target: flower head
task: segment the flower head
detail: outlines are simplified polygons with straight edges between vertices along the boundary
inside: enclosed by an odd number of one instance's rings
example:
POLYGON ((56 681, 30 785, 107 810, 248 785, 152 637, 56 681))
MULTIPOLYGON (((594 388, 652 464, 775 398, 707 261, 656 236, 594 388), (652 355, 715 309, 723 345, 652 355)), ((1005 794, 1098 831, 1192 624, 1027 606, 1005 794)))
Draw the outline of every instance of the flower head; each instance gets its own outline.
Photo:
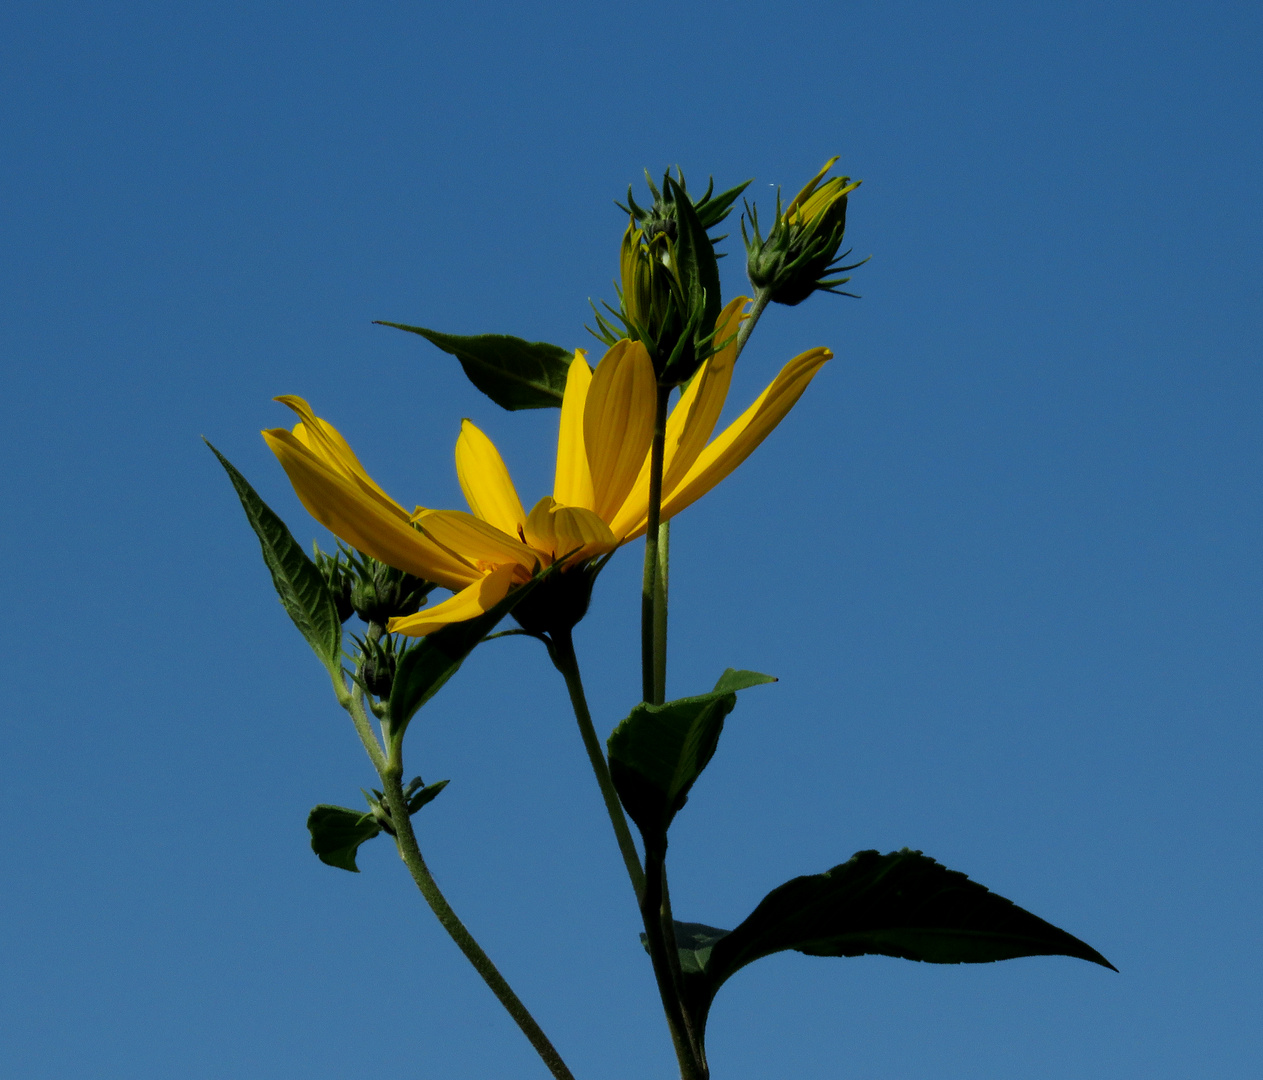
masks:
MULTIPOLYGON (((308 511, 343 541, 386 564, 449 589, 455 595, 435 606, 389 621, 389 631, 417 637, 486 612, 539 569, 558 562, 563 575, 582 568, 645 532, 648 512, 650 453, 657 396, 655 373, 643 343, 623 340, 611 347, 593 372, 580 350, 571 362, 560 417, 554 491, 526 512, 502 458, 490 439, 468 419, 463 421, 455 452, 457 475, 470 511, 417 508, 409 513, 371 479, 344 438, 297 396, 278 397, 301 418, 293 430, 275 429, 262 432, 308 511)), ((716 339, 729 343, 701 365, 668 418, 662 490, 662 521, 683 510, 734 470, 787 414, 831 353, 818 347, 792 359, 748 409, 712 441, 711 437, 726 398, 736 355, 734 336, 747 297, 725 306, 716 325, 716 339)))
POLYGON ((744 221, 741 227, 747 248, 747 269, 751 282, 758 288, 770 289, 772 301, 791 306, 800 303, 815 291, 840 292, 837 288, 850 278, 828 278, 830 274, 847 272, 859 265, 835 266, 845 230, 847 198, 861 183, 844 176, 824 178, 839 159, 834 157, 806 184, 782 212, 778 194, 776 218, 766 240, 760 235, 756 211, 749 210, 751 232, 747 233, 744 221))

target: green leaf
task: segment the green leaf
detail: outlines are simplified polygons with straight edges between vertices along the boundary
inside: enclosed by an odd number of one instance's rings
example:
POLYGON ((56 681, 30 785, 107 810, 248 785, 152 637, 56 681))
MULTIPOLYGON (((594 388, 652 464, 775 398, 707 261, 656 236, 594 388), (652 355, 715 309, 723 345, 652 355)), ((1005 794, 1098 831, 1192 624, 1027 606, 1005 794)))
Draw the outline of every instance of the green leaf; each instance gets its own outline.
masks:
POLYGON ((311 847, 321 861, 329 865, 353 872, 359 872, 356 862, 356 854, 360 845, 373 838, 382 831, 371 812, 365 813, 338 806, 322 804, 313 808, 308 817, 307 826, 311 834, 311 847))
POLYGON ((722 307, 719 274, 715 252, 706 230, 686 193, 675 180, 668 176, 666 180, 670 196, 674 201, 677 216, 678 232, 675 248, 680 274, 690 300, 689 317, 699 315, 698 332, 703 337, 712 333, 722 307))
POLYGON ((213 445, 204 440, 226 470, 239 497, 247 518, 261 545, 263 558, 271 574, 273 583, 282 603, 293 622, 317 656, 335 679, 341 678, 341 623, 335 602, 320 572, 293 537, 283 522, 263 501, 247 481, 213 445))
POLYGON ((716 990, 736 971, 759 958, 788 949, 815 956, 883 955, 937 964, 985 963, 1026 956, 1063 955, 1082 959, 1116 970, 1102 955, 1082 941, 917 851, 905 849, 884 855, 872 850, 859 852, 848 861, 821 874, 798 877, 773 890, 738 927, 708 942, 709 953, 700 960, 701 972, 688 979, 687 995, 693 1015, 702 1025, 716 990))
POLYGON ((442 350, 457 358, 471 382, 497 404, 509 411, 539 408, 560 407, 573 352, 545 342, 528 342, 515 336, 492 334, 465 336, 450 335, 421 327, 378 320, 379 325, 389 326, 420 335, 442 350))
POLYGON ((389 701, 392 740, 399 739, 416 712, 437 693, 459 668, 473 650, 517 604, 521 602, 554 571, 550 568, 529 582, 513 590, 498 604, 480 616, 463 622, 453 623, 421 639, 419 643, 406 651, 398 662, 389 701))
POLYGON ((672 819, 687 800, 688 792, 715 752, 725 718, 736 705, 736 691, 777 680, 755 672, 727 669, 710 693, 658 705, 640 704, 610 735, 608 745, 612 779, 624 806, 641 831, 647 845, 663 844, 672 819))

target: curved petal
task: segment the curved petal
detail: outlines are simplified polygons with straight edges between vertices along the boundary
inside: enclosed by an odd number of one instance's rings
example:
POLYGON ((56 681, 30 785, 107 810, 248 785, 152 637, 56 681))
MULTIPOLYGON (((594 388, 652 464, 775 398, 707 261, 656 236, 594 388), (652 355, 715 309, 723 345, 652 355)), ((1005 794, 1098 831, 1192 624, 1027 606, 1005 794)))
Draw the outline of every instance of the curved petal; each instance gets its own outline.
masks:
POLYGON ((611 521, 631 490, 651 445, 657 396, 657 384, 652 364, 643 344, 625 339, 613 345, 598 365, 590 386, 584 412, 584 441, 592 479, 594 512, 604 520, 611 521))
POLYGON ((479 575, 473 567, 437 545, 378 499, 372 497, 344 474, 334 469, 287 429, 272 429, 261 434, 284 468, 300 500, 313 517, 346 543, 389 565, 454 590, 462 589, 479 575))
POLYGON ((450 624, 465 621, 483 614, 505 598, 514 581, 513 566, 505 566, 497 568, 442 603, 408 616, 391 618, 386 626, 389 632, 411 637, 423 637, 450 624))
POLYGON ((301 421, 293 430, 294 436, 328 467, 354 483, 366 493, 405 518, 409 515, 372 480, 343 436, 331 424, 316 416, 306 400, 294 395, 283 395, 273 399, 288 407, 298 415, 301 421))
POLYGON ((473 563, 496 566, 509 564, 523 568, 530 574, 538 560, 536 554, 527 547, 524 542, 463 511, 423 510, 414 519, 426 535, 439 544, 473 563))
POLYGON ((536 504, 528 519, 525 530, 526 541, 534 548, 555 558, 568 555, 577 562, 613 550, 618 544, 608 525, 593 512, 584 508, 559 505, 554 499, 546 497, 536 504))
POLYGON ((592 481, 584 441, 584 412, 592 375, 582 350, 576 350, 575 358, 570 365, 560 414, 554 493, 554 498, 565 505, 592 509, 593 503, 592 481))
MULTIPOLYGON (((704 362, 687 385, 668 418, 664 450, 663 492, 665 497, 679 484, 702 451, 713 432, 726 400, 737 353, 735 335, 744 316, 741 311, 750 298, 737 296, 724 307, 716 321, 715 341, 724 346, 704 362)), ((624 534, 641 522, 647 514, 650 460, 647 454, 635 483, 623 505, 610 521, 615 535, 624 534)))
POLYGON ((663 503, 661 519, 666 520, 687 507, 715 486, 747 458, 788 413, 821 368, 833 355, 828 349, 817 347, 791 360, 753 404, 712 442, 707 446, 677 488, 663 503))
POLYGON ((525 522, 525 513, 509 473, 498 451, 489 438, 468 419, 464 419, 456 445, 455 458, 459 482, 473 515, 512 537, 525 522))
MULTIPOLYGON (((766 437, 780 422, 798 400, 814 376, 833 355, 827 348, 815 348, 791 360, 750 407, 707 446, 677 488, 662 503, 662 520, 667 520, 693 503, 733 471, 766 437)), ((644 532, 645 522, 643 516, 628 533, 625 539, 633 539, 644 532)))
POLYGON ((737 297, 724 307, 716 321, 715 342, 724 346, 705 362, 690 382, 668 421, 663 483, 664 496, 675 488, 695 462, 713 433, 726 400, 737 355, 736 335, 743 317, 741 311, 750 298, 737 297))

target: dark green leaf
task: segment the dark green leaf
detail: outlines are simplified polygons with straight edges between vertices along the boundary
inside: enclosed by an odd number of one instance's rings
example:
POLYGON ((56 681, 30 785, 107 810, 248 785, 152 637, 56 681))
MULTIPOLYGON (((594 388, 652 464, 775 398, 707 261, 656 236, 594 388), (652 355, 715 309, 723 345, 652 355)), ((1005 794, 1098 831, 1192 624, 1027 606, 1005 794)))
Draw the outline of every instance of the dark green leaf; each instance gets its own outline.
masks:
POLYGON ((441 689, 473 650, 515 606, 527 597, 553 571, 549 569, 529 582, 511 591, 500 603, 474 619, 451 624, 427 636, 406 652, 398 662, 389 701, 392 740, 400 738, 415 713, 441 689))
POLYGON ((662 843, 673 817, 685 803, 690 788, 712 758, 726 717, 736 703, 736 691, 776 680, 772 677, 754 672, 727 669, 710 693, 657 705, 639 704, 609 737, 608 744, 612 778, 625 807, 649 844, 662 843))
POLYGON ((699 961, 703 972, 688 979, 689 1008, 702 1025, 714 993, 733 973, 753 961, 779 951, 794 950, 813 956, 882 955, 939 964, 984 963, 1026 956, 1066 955, 1114 969, 1102 955, 1080 940, 917 851, 904 850, 883 855, 875 851, 863 851, 825 873, 796 878, 773 890, 736 929, 709 942, 709 955, 699 961))
POLYGON ((283 522, 263 501, 247 481, 208 440, 208 445, 225 469, 239 497, 247 518, 261 545, 263 557, 282 603, 294 623, 318 657, 335 679, 341 677, 341 624, 335 602, 320 572, 295 540, 283 522))
POLYGON ((493 334, 462 336, 446 334, 421 327, 379 320, 379 324, 418 334, 458 359, 471 382, 497 404, 510 411, 537 408, 560 407, 573 352, 545 342, 529 342, 513 336, 493 334))
POLYGON ((363 813, 343 807, 323 804, 313 808, 308 817, 307 826, 311 834, 311 848, 324 863, 353 872, 359 872, 356 863, 356 854, 360 845, 378 835, 381 830, 372 813, 363 813))
POLYGON ((701 336, 712 334, 722 306, 719 276, 714 248, 691 201, 677 182, 668 176, 666 182, 676 207, 678 230, 675 250, 681 279, 688 293, 690 304, 688 316, 699 315, 698 328, 701 336))

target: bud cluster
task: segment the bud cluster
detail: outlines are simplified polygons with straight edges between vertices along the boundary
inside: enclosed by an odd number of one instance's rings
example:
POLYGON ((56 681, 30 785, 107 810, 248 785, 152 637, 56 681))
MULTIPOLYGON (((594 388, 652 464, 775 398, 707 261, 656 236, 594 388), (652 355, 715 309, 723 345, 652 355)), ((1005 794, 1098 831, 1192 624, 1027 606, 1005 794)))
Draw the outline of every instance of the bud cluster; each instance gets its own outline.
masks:
POLYGON ((761 235, 756 209, 746 205, 751 228, 748 233, 744 219, 741 226, 747 252, 747 273, 754 288, 767 292, 774 303, 795 306, 817 291, 853 296, 836 288, 849 281, 848 277, 828 277, 833 274, 845 273, 862 264, 840 265, 839 260, 850 253, 838 254, 845 232, 847 196, 861 184, 845 176, 823 179, 839 158, 829 160, 783 211, 778 191, 775 219, 766 239, 761 235))
POLYGON ((393 568, 378 560, 339 543, 337 552, 330 554, 316 547, 314 561, 335 601, 340 619, 344 622, 354 613, 368 626, 365 636, 352 635, 358 647, 359 679, 365 690, 379 698, 389 698, 399 658, 406 649, 397 648, 393 637, 384 632, 391 617, 410 615, 421 609, 435 584, 393 568))

